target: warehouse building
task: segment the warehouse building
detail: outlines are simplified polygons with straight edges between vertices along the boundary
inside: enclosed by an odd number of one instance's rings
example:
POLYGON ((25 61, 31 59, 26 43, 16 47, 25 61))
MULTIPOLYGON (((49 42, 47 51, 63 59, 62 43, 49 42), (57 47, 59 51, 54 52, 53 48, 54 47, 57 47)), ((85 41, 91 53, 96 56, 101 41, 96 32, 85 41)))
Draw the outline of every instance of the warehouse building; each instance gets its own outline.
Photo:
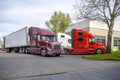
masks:
MULTIPOLYGON (((72 29, 84 29, 90 32, 96 36, 96 41, 102 42, 103 44, 107 44, 107 40, 108 28, 106 23, 105 25, 105 23, 101 21, 89 20, 84 20, 79 22, 78 22, 70 26, 71 27, 67 29, 66 32, 69 33, 70 33, 72 29)), ((120 41, 120 24, 116 23, 115 22, 113 31, 112 44, 112 49, 115 50, 119 49, 120 41)))
POLYGON ((1 39, 0 41, 0 51, 2 48, 2 44, 3 46, 1 39))

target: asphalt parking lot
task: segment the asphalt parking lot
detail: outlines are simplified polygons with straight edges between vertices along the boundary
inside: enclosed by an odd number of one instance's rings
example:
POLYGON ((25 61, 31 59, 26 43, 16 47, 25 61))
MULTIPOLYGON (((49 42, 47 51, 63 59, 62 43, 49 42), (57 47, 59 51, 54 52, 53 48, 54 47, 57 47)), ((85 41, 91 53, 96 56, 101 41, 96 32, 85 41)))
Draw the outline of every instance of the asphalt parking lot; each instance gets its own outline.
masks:
POLYGON ((42 57, 39 55, 24 54, 14 53, 8 53, 0 52, 0 79, 3 80, 57 80, 73 80, 74 77, 75 80, 90 80, 91 77, 91 80, 107 80, 105 79, 111 80, 119 80, 120 70, 120 62, 118 61, 105 61, 91 60, 82 58, 83 55, 62 55, 59 57, 42 57), (93 77, 94 73, 96 77, 93 77), (111 78, 109 75, 113 75, 111 78), (104 79, 101 79, 101 77, 104 78, 104 79), (108 76, 104 76, 107 75, 108 75, 108 76), (73 76, 72 78, 72 74, 73 76), (80 77, 81 75, 81 79, 80 77), (112 74, 109 74, 110 73, 112 74))

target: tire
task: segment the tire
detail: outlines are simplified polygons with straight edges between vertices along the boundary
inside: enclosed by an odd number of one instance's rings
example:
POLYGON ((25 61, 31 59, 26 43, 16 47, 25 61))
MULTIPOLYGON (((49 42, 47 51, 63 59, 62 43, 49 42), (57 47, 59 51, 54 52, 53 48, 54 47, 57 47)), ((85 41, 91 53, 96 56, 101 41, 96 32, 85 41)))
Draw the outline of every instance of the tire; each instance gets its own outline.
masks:
POLYGON ((69 53, 67 49, 67 48, 62 49, 64 50, 64 54, 63 52, 64 55, 68 55, 69 53))
POLYGON ((66 55, 70 54, 69 53, 67 49, 64 49, 64 54, 66 55))
POLYGON ((26 47, 25 49, 24 49, 26 54, 28 54, 29 53, 26 47))
POLYGON ((19 51, 19 53, 22 53, 22 48, 20 48, 19 51))
POLYGON ((69 55, 70 54, 67 50, 66 54, 69 55))
POLYGON ((25 53, 24 50, 24 48, 20 48, 19 51, 19 53, 25 53))
POLYGON ((11 53, 12 49, 11 48, 7 48, 6 51, 7 53, 11 53))
POLYGON ((43 48, 40 53, 41 55, 42 56, 46 56, 45 51, 43 48))
POLYGON ((19 49, 17 48, 15 48, 15 53, 19 53, 19 49))
POLYGON ((60 54, 56 54, 56 56, 60 56, 60 54))
POLYGON ((6 53, 10 53, 10 49, 6 49, 6 53))
POLYGON ((96 52, 96 54, 102 54, 102 49, 97 49, 96 52))

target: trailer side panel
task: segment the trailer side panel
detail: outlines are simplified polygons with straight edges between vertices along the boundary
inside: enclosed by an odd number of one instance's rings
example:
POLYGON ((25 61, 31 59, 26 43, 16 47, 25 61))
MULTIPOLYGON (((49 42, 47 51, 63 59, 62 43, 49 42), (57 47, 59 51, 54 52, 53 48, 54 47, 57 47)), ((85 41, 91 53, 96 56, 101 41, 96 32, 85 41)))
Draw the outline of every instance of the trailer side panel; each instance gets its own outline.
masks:
POLYGON ((24 28, 19 30, 8 35, 4 37, 5 48, 17 47, 26 46, 28 45, 28 28, 26 27, 24 28))

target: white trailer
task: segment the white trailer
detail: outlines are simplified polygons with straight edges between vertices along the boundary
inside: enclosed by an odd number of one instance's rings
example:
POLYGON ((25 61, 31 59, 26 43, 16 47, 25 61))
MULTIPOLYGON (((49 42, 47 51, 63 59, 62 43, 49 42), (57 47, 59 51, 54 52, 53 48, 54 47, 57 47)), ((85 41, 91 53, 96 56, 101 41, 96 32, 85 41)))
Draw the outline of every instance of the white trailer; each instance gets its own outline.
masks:
POLYGON ((18 51, 17 48, 22 47, 30 46, 29 45, 29 41, 31 41, 27 39, 29 39, 28 36, 29 38, 28 33, 28 28, 26 27, 24 28, 23 28, 6 36, 4 38, 4 46, 8 53, 9 52, 10 52, 11 49, 16 49, 16 51, 18 51))
POLYGON ((67 34, 63 33, 58 33, 57 36, 57 41, 62 44, 60 45, 64 48, 70 48, 71 46, 71 36, 67 34))

